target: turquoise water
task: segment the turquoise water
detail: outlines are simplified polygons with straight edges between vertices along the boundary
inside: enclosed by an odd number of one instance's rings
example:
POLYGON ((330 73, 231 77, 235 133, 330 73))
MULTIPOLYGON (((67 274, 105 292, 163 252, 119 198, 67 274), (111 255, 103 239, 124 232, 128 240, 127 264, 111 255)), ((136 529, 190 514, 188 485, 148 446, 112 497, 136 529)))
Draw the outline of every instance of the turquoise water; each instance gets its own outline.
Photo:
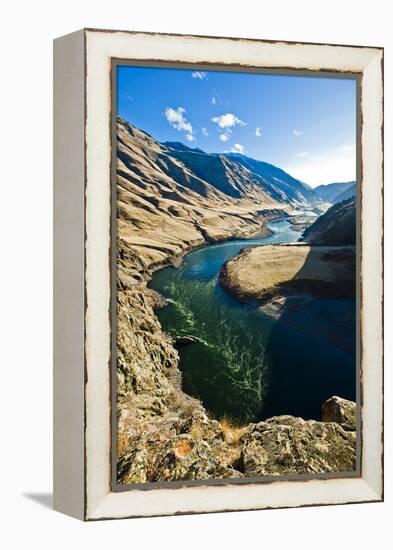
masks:
POLYGON ((282 312, 279 319, 275 319, 255 308, 234 301, 220 286, 217 280, 221 265, 244 248, 256 245, 297 241, 298 235, 286 220, 270 221, 268 225, 273 232, 272 236, 249 239, 238 239, 208 246, 188 253, 180 268, 169 267, 155 273, 149 286, 169 299, 169 305, 157 311, 157 315, 164 330, 173 335, 193 335, 200 341, 179 349, 184 391, 200 399, 211 415, 217 418, 226 416, 239 423, 256 421, 278 414, 289 414, 310 418, 320 419, 322 401, 334 395, 355 400, 355 303, 351 300, 311 299, 292 304, 282 312))

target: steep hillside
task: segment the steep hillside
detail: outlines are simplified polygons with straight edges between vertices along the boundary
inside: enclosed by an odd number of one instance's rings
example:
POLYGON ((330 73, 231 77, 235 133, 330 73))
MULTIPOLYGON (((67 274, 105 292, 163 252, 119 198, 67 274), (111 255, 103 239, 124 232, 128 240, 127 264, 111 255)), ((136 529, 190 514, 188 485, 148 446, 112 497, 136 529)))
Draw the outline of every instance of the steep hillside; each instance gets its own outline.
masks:
POLYGON ((321 245, 355 245, 356 241, 356 203, 355 196, 342 202, 335 204, 321 216, 310 226, 303 233, 301 240, 310 244, 321 245))
POLYGON ((350 198, 352 196, 356 193, 356 181, 351 181, 349 182, 341 182, 321 185, 315 188, 314 187, 314 192, 324 201, 334 204, 346 198, 350 198), (346 196, 340 197, 342 195, 347 191, 351 193, 346 196))
POLYGON ((255 206, 271 202, 276 202, 288 204, 292 203, 289 197, 280 196, 271 187, 267 181, 266 183, 256 174, 251 172, 239 163, 225 155, 209 154, 204 153, 197 150, 184 150, 172 149, 170 152, 172 156, 176 158, 196 175, 216 188, 231 198, 245 200, 254 202, 255 206))
POLYGON ((152 137, 119 118, 117 126, 118 156, 117 177, 118 219, 118 237, 138 253, 146 264, 152 267, 180 255, 190 248, 209 242, 239 235, 247 235, 262 229, 266 218, 277 216, 290 208, 287 202, 277 200, 262 187, 244 168, 225 157, 210 155, 176 144, 171 146, 158 143, 152 137))
POLYGON ((355 182, 353 185, 348 188, 344 191, 336 198, 335 203, 341 202, 350 198, 356 196, 357 191, 357 187, 355 182))
POLYGON ((176 142, 166 141, 168 142, 163 142, 162 145, 179 151, 184 151, 195 152, 204 153, 206 152, 197 147, 193 148, 188 146, 181 142, 176 142))
POLYGON ((237 163, 241 165, 251 172, 266 189, 270 194, 280 201, 288 202, 294 206, 303 206, 306 204, 317 204, 321 201, 319 197, 310 186, 294 178, 281 169, 265 162, 259 161, 238 153, 230 153, 225 155, 237 163))

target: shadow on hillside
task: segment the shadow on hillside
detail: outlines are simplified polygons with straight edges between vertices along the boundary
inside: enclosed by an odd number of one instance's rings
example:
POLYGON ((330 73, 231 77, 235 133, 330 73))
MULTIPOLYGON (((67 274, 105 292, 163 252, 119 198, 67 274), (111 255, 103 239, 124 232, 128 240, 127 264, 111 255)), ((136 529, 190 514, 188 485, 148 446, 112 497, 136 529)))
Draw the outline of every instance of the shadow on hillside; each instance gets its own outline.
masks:
POLYGON ((317 247, 313 247, 307 257, 302 268, 297 273, 296 294, 288 298, 273 326, 266 349, 266 361, 270 365, 269 386, 261 417, 266 418, 282 414, 289 414, 307 419, 312 418, 320 420, 322 403, 333 395, 355 400, 356 386, 356 335, 355 264, 353 260, 353 276, 343 284, 336 284, 337 291, 333 298, 330 288, 329 297, 322 298, 303 293, 314 284, 305 278, 310 276, 310 265, 314 267, 315 255, 320 253, 317 247))

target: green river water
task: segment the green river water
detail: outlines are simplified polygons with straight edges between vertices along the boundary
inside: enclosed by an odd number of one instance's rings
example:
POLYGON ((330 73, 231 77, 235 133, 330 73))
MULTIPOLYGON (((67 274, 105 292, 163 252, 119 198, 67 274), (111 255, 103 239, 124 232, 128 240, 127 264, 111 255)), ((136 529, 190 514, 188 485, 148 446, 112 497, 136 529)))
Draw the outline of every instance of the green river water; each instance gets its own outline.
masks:
POLYGON ((355 301, 345 299, 307 299, 285 309, 277 320, 253 307, 241 304, 230 297, 218 284, 218 274, 223 263, 247 246, 297 241, 299 235, 285 218, 269 222, 268 226, 273 232, 271 236, 252 239, 238 239, 211 245, 188 253, 179 268, 168 267, 155 273, 149 285, 171 301, 169 305, 157 311, 157 315, 164 330, 173 335, 191 335, 198 338, 198 342, 179 349, 184 392, 200 399, 210 414, 219 419, 225 416, 238 423, 256 421, 280 414, 289 414, 306 418, 320 419, 322 402, 333 395, 356 400, 355 301))

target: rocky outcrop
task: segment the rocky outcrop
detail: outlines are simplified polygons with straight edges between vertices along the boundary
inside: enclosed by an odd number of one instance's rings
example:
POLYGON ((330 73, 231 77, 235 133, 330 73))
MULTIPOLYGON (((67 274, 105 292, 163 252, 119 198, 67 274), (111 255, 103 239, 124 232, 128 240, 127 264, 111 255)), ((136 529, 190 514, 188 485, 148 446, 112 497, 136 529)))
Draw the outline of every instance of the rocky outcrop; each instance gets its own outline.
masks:
POLYGON ((218 421, 209 419, 203 410, 195 402, 195 408, 187 410, 182 404, 173 405, 171 410, 163 417, 157 420, 138 434, 120 457, 118 469, 119 480, 123 483, 134 483, 222 478, 236 477, 243 475, 234 467, 240 456, 240 449, 236 448, 231 441, 227 441, 218 421))
POLYGON ((174 336, 172 340, 173 341, 173 345, 177 348, 183 347, 191 344, 199 342, 199 340, 197 337, 189 335, 184 335, 186 336, 174 336))
MULTIPOLYGON (((197 405, 187 413, 173 410, 138 432, 120 457, 118 469, 120 483, 136 483, 206 479, 250 477, 354 471, 355 467, 356 432, 344 423, 328 421, 320 422, 288 416, 279 416, 245 427, 236 427, 210 419, 197 405)), ((345 402, 355 410, 354 403, 345 402)))
POLYGON ((356 435, 354 431, 347 431, 337 423, 318 422, 313 420, 306 421, 300 418, 289 416, 279 416, 257 424, 249 428, 243 439, 242 457, 244 465, 244 471, 247 476, 282 475, 353 471, 355 467, 355 457, 356 435))
POLYGON ((322 409, 322 420, 325 422, 335 422, 341 424, 344 429, 351 431, 356 431, 356 408, 354 403, 336 396, 335 396, 324 402, 322 409))

